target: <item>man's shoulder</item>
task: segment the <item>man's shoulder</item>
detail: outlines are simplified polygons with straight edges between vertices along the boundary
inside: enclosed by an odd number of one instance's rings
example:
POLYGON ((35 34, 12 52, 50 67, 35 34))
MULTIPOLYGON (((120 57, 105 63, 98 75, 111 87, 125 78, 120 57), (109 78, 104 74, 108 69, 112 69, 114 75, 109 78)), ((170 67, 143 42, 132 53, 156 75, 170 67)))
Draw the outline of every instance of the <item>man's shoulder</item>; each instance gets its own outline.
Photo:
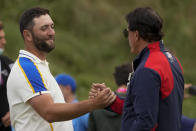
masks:
POLYGON ((155 52, 150 53, 146 61, 145 60, 144 68, 152 69, 153 70, 160 73, 161 72, 163 72, 171 68, 170 67, 170 66, 168 58, 167 58, 163 52, 159 51, 155 52))
POLYGON ((39 73, 38 68, 37 66, 39 65, 36 65, 33 61, 28 58, 24 57, 19 57, 16 62, 16 63, 19 67, 19 68, 25 72, 26 74, 27 72, 31 74, 33 72, 37 72, 38 71, 39 73))

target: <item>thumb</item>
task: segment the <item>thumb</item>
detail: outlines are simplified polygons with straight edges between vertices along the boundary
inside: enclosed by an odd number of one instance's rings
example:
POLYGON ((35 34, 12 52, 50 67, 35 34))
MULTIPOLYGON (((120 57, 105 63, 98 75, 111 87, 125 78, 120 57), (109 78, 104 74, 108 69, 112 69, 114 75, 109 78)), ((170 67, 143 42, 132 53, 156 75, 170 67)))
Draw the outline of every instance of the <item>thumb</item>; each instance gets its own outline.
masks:
POLYGON ((109 88, 105 88, 102 92, 102 94, 107 94, 111 91, 110 90, 109 88))

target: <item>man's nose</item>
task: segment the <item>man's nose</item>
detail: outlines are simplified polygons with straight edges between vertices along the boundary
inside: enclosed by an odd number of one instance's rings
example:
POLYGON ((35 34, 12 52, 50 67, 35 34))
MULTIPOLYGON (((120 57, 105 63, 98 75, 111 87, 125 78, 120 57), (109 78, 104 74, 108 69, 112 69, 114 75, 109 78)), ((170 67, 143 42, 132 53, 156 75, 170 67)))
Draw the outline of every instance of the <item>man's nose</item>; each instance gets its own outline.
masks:
POLYGON ((49 28, 48 35, 54 36, 55 34, 55 30, 53 28, 49 28))

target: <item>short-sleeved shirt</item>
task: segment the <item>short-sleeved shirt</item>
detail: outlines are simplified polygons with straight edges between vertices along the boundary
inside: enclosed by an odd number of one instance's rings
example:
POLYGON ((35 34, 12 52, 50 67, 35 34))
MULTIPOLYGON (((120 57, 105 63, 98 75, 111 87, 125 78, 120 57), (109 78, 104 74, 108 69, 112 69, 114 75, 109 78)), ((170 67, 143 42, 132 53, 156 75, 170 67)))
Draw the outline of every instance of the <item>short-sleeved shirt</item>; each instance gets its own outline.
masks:
POLYGON ((7 86, 8 102, 9 100, 11 122, 16 131, 25 131, 23 130, 30 131, 73 131, 72 121, 68 121, 58 122, 49 123, 40 116, 27 101, 32 98, 40 95, 46 93, 50 94, 52 96, 54 103, 65 103, 63 95, 59 87, 51 73, 46 60, 44 61, 41 60, 31 53, 24 50, 20 50, 18 58, 14 64, 8 79, 7 86))

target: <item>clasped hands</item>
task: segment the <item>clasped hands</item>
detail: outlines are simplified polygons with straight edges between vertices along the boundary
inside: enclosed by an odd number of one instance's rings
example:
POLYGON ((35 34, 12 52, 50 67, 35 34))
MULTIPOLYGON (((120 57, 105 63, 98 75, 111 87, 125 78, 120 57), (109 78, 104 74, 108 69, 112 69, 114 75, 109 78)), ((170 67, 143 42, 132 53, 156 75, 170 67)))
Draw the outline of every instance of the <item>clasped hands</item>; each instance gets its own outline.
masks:
POLYGON ((95 109, 104 108, 110 105, 115 101, 116 97, 115 93, 103 83, 102 84, 98 83, 93 83, 91 87, 91 90, 89 92, 89 100, 90 98, 93 102, 95 107, 94 107, 95 109))

